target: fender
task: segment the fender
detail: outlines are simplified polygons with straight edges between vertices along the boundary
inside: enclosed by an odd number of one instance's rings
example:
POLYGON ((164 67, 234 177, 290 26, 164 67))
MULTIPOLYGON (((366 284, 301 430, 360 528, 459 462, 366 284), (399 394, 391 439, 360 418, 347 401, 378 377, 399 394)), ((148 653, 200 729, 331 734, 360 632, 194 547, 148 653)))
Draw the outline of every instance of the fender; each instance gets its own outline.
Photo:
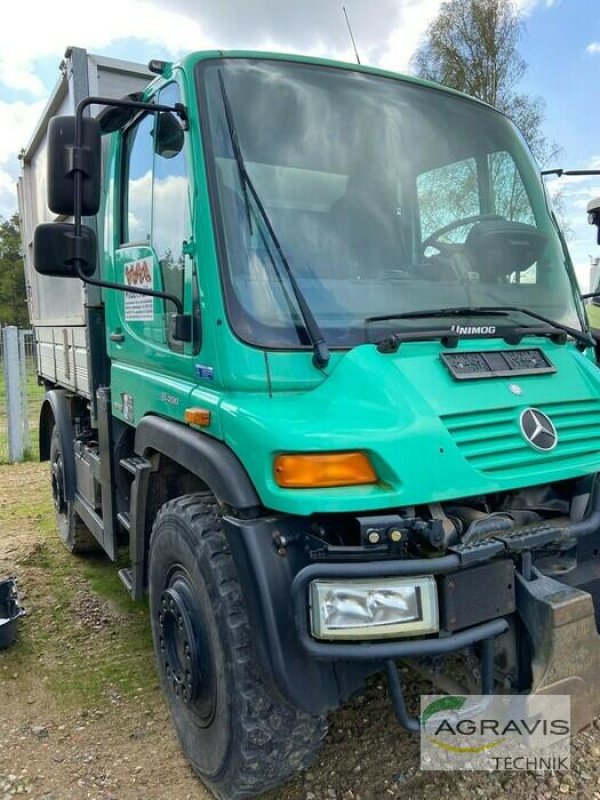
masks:
POLYGON ((65 501, 70 502, 74 500, 76 487, 76 477, 74 451, 73 444, 75 437, 74 429, 72 424, 69 397, 71 393, 61 389, 54 389, 47 392, 43 401, 40 413, 39 445, 40 461, 48 460, 50 456, 50 440, 53 423, 57 426, 63 459, 64 493, 65 501))
POLYGON ((138 455, 146 457, 153 451, 167 456, 203 481, 211 490, 219 502, 239 510, 258 507, 262 504, 244 467, 232 451, 222 442, 179 423, 156 416, 148 415, 141 420, 136 430, 134 450, 138 455))
POLYGON ((299 538, 309 525, 307 518, 275 515, 246 520, 223 515, 223 527, 237 570, 263 680, 289 702, 312 714, 321 714, 337 707, 363 687, 367 676, 381 669, 381 661, 323 660, 312 657, 301 644, 295 620, 292 599, 292 585, 297 574, 312 563, 303 546, 291 545, 284 557, 278 553, 273 543, 275 535, 283 535, 291 542, 299 538))

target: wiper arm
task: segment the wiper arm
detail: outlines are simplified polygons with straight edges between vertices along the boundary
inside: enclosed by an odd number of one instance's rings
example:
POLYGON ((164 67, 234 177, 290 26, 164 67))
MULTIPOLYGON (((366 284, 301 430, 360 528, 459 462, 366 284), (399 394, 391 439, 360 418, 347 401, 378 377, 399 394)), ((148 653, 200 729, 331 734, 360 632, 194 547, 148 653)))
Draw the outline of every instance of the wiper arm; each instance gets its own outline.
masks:
POLYGON ((596 343, 592 336, 582 331, 576 329, 530 310, 519 306, 505 306, 501 307, 493 307, 488 309, 479 306, 478 310, 483 312, 487 311, 491 312, 495 311, 508 313, 515 312, 522 313, 547 324, 553 327, 563 331, 585 347, 595 347, 596 343))
MULTIPOLYGON (((452 348, 456 347, 459 341, 464 338, 471 338, 466 334, 460 333, 450 328, 433 328, 429 329, 408 330, 392 333, 377 343, 377 350, 382 353, 393 353, 397 351, 402 343, 433 340, 439 339, 445 347, 452 348)), ((500 338, 512 345, 518 345, 524 337, 531 336, 547 337, 557 344, 565 344, 567 340, 567 333, 552 326, 505 326, 495 328, 494 334, 486 334, 485 338, 500 338)))
POLYGON ((395 314, 368 317, 364 322, 368 323, 401 319, 417 319, 425 317, 476 316, 504 316, 516 312, 525 314, 569 335, 579 343, 587 347, 595 347, 595 342, 590 335, 537 313, 518 306, 496 306, 490 307, 479 306, 475 307, 456 307, 406 312, 395 314))
POLYGON ((314 355, 313 359, 315 364, 319 369, 323 368, 329 363, 330 353, 321 330, 295 278, 273 228, 272 224, 252 181, 247 171, 241 150, 232 112, 221 71, 218 73, 228 130, 244 196, 250 231, 252 231, 251 215, 252 211, 247 192, 249 191, 262 218, 286 273, 303 320, 305 329, 312 346, 314 355))

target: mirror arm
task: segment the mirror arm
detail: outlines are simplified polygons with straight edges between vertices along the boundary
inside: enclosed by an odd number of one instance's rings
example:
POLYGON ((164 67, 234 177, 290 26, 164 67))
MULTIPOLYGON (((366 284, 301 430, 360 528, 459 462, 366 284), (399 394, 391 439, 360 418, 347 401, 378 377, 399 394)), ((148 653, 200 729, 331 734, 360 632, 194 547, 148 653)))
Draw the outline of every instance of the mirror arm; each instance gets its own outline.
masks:
POLYGON ((181 121, 183 130, 189 130, 189 119, 186 107, 180 103, 176 103, 173 110, 176 115, 178 116, 181 121))
POLYGON ((180 299, 174 295, 150 289, 146 289, 139 287, 129 287, 124 284, 100 280, 88 277, 83 273, 80 266, 81 260, 76 257, 75 263, 78 276, 86 283, 103 288, 113 289, 129 293, 138 294, 154 297, 172 302, 176 309, 176 314, 183 315, 183 307, 180 299))
POLYGON ((540 171, 542 176, 556 175, 557 177, 568 176, 591 176, 600 175, 600 170, 583 170, 569 169, 555 168, 540 171))
POLYGON ((183 315, 183 305, 179 298, 170 294, 140 287, 128 287, 123 284, 95 279, 87 276, 84 271, 82 227, 81 201, 82 187, 82 178, 86 168, 87 151, 82 147, 83 129, 83 113, 86 107, 93 104, 133 107, 142 110, 174 112, 182 119, 188 119, 184 108, 180 103, 175 107, 122 99, 114 99, 98 97, 88 97, 80 102, 76 111, 75 128, 75 144, 71 151, 71 167, 74 173, 74 265, 80 279, 86 283, 103 288, 118 290, 160 298, 172 302, 178 315, 183 315))
MULTIPOLYGON (((157 112, 169 112, 174 113, 187 125, 188 116, 185 107, 181 104, 171 106, 132 100, 126 98, 116 99, 94 96, 90 96, 82 100, 78 105, 75 116, 75 143, 70 153, 70 167, 74 174, 74 215, 75 235, 76 239, 81 236, 82 221, 81 216, 81 202, 82 180, 83 174, 87 172, 86 161, 88 157, 86 149, 82 147, 83 134, 83 114, 86 108, 91 105, 99 105, 119 107, 126 107, 157 112)), ((80 263, 76 264, 78 273, 81 274, 80 263)))

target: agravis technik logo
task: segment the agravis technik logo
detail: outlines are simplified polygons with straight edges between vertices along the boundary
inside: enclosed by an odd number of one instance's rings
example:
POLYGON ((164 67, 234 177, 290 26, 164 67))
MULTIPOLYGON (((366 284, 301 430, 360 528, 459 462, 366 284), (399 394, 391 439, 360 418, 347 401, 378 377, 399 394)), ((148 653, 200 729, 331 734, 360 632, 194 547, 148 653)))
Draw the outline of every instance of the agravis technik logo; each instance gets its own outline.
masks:
POLYGON ((564 771, 570 768, 570 696, 484 695, 436 695, 421 697, 421 768, 440 770, 509 770, 564 771))

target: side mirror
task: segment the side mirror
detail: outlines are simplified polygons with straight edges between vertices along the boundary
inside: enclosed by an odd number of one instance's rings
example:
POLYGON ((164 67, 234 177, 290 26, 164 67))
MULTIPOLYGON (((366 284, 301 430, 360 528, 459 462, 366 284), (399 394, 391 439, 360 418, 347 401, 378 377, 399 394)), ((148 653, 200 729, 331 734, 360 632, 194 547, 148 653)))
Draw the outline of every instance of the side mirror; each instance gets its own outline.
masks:
POLYGON ((587 208, 588 220, 591 225, 597 226, 598 230, 597 238, 597 242, 600 246, 600 197, 598 197, 588 203, 587 208))
POLYGON ((80 238, 75 237, 75 225, 70 223, 42 223, 35 228, 33 246, 33 261, 36 271, 41 274, 58 277, 91 277, 95 272, 97 254, 95 231, 83 225, 80 238), (76 266, 76 259, 79 259, 79 271, 76 266))
POLYGON ((170 323, 170 333, 172 338, 176 341, 187 342, 192 341, 192 315, 176 313, 171 316, 170 323))
POLYGON ((156 124, 154 149, 157 154, 164 158, 169 159, 174 157, 180 153, 184 145, 184 133, 180 122, 172 112, 160 112, 156 124))
POLYGON ((93 216, 98 212, 100 203, 101 169, 101 131, 97 120, 87 117, 82 117, 82 147, 75 148, 75 116, 56 116, 50 120, 48 127, 47 185, 48 207, 53 213, 70 216, 74 214, 74 166, 82 170, 81 214, 85 216, 93 216))

